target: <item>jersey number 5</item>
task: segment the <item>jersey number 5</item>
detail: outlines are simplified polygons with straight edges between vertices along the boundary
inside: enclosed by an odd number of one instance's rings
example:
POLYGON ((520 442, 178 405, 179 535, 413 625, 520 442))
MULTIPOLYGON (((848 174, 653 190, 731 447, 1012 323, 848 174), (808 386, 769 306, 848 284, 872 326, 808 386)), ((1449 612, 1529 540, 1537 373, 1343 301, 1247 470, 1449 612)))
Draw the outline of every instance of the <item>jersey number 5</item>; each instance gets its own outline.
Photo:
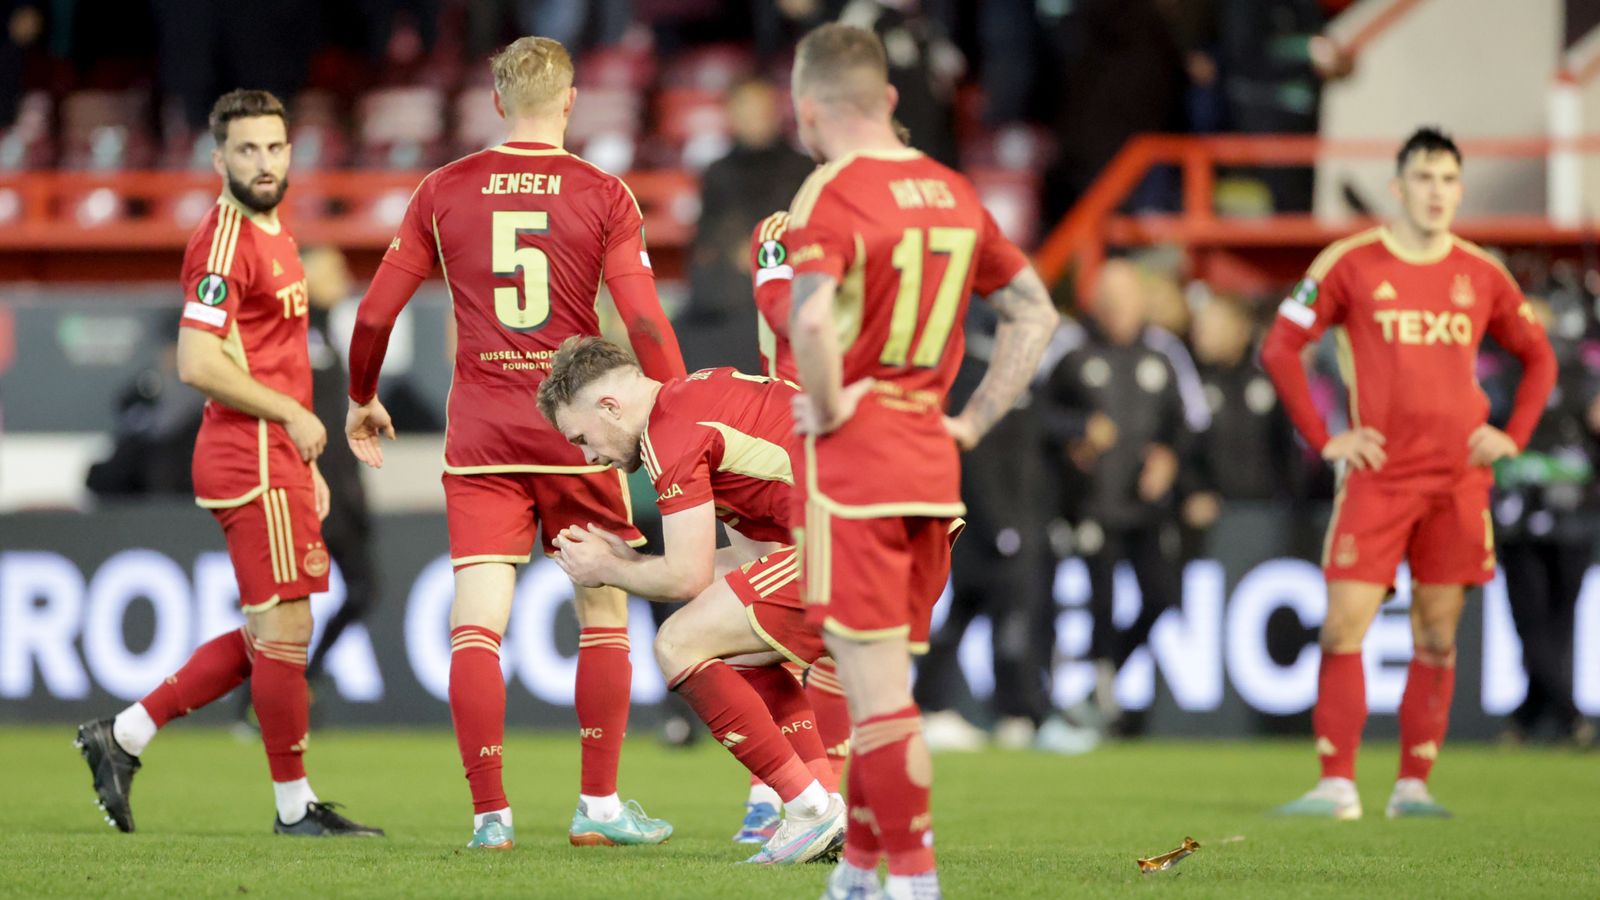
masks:
POLYGON ((492 216, 492 266, 495 276, 515 277, 521 269, 522 287, 506 286, 494 288, 493 294, 496 316, 504 326, 513 331, 531 331, 543 326, 550 316, 549 281, 549 261, 547 255, 537 247, 518 245, 522 233, 546 233, 549 228, 549 214, 544 211, 495 211, 492 216))
POLYGON ((891 255, 892 266, 900 273, 900 283, 891 316, 889 335, 880 358, 881 363, 891 366, 906 366, 927 367, 936 366, 941 360, 965 290, 977 239, 976 231, 966 228, 934 227, 927 229, 907 229, 891 255), (912 343, 917 327, 923 292, 924 268, 929 253, 945 255, 948 260, 920 339, 912 352, 912 343))

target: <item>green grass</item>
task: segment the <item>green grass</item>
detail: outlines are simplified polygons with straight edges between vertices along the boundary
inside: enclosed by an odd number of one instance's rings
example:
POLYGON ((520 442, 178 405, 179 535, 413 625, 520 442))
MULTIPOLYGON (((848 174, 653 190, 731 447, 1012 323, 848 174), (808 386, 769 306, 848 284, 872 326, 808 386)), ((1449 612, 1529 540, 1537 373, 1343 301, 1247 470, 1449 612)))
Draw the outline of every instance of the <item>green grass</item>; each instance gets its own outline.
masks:
MULTIPOLYGON (((304 841, 271 836, 272 807, 262 753, 225 732, 178 724, 152 744, 132 794, 139 832, 122 836, 103 824, 92 802, 89 776, 64 726, 0 729, 0 896, 443 896, 811 898, 819 895, 825 868, 754 869, 734 865, 750 850, 730 843, 745 791, 742 773, 719 746, 668 752, 646 737, 631 741, 623 761, 623 792, 677 825, 674 840, 660 848, 570 848, 564 837, 576 789, 577 737, 514 732, 506 743, 508 790, 516 805, 518 845, 513 853, 466 852, 470 809, 453 742, 447 731, 325 731, 316 735, 309 762, 322 796, 347 803, 353 817, 390 830, 381 841, 304 841)), ((1387 821, 1381 816, 1396 753, 1392 744, 1368 747, 1362 784, 1368 819, 1354 823, 1272 820, 1262 811, 1307 789, 1315 769, 1307 743, 1150 743, 1111 747, 1078 759, 1005 752, 937 756, 935 819, 943 882, 950 897, 1175 896, 1261 897, 1438 896, 1600 897, 1600 759, 1563 752, 1453 746, 1434 777, 1434 792, 1458 813, 1455 821, 1387 821), (1170 849, 1190 834, 1204 847, 1170 873, 1142 877, 1133 860, 1170 849)))

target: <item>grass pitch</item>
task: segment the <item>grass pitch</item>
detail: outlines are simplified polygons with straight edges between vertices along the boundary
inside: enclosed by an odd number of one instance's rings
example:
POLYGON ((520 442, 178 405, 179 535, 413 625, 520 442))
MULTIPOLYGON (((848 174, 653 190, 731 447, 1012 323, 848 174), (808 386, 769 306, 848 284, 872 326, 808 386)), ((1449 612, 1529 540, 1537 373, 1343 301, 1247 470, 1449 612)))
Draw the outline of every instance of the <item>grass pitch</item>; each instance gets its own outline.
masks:
MULTIPOLYGON (((264 755, 227 732, 177 724, 151 745, 132 793, 138 833, 123 836, 102 823, 69 726, 0 727, 0 896, 440 896, 814 898, 822 891, 825 867, 757 868, 734 865, 753 849, 729 842, 740 816, 746 779, 731 757, 714 744, 687 751, 664 750, 646 736, 631 740, 623 758, 623 793, 677 826, 671 843, 657 848, 571 848, 564 836, 576 796, 577 737, 513 732, 506 741, 507 787, 515 806, 518 846, 512 853, 467 852, 470 808, 453 741, 447 731, 323 731, 316 735, 309 760, 314 784, 324 798, 346 803, 353 818, 389 829, 384 840, 309 840, 274 837, 264 755)), ((1386 821, 1381 814, 1396 760, 1393 744, 1370 745, 1363 754, 1366 819, 1355 823, 1273 820, 1263 812, 1309 787, 1316 771, 1308 743, 1149 743, 1110 747, 1078 759, 999 751, 938 756, 934 815, 945 892, 953 898, 1104 896, 1329 897, 1372 896, 1597 897, 1600 887, 1600 758, 1560 751, 1451 746, 1438 766, 1433 789, 1459 816, 1452 821, 1386 821), (1143 877, 1133 860, 1174 848, 1188 834, 1204 847, 1171 872, 1143 877)))

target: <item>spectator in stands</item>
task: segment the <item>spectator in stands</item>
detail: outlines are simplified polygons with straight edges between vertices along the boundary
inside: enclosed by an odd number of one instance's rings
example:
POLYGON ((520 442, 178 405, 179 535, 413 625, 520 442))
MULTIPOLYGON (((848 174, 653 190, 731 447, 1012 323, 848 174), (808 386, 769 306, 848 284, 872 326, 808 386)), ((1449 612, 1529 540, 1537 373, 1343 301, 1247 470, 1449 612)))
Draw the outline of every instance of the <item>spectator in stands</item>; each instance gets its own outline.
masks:
MULTIPOLYGON (((1598 508, 1596 467, 1600 462, 1596 441, 1600 429, 1600 344, 1592 336, 1591 298, 1574 285, 1552 293, 1550 302, 1529 298, 1546 326, 1559 362, 1558 385, 1524 453, 1497 465, 1493 505, 1496 543, 1528 679, 1526 698, 1508 719, 1506 739, 1519 743, 1535 733, 1547 718, 1562 738, 1587 747, 1595 742, 1596 728, 1581 716, 1573 697, 1575 609, 1596 541, 1595 515, 1598 508)), ((1480 361, 1480 380, 1492 403, 1491 421, 1501 422, 1509 416, 1518 375, 1513 358, 1495 348, 1480 361)))
POLYGON ((576 53, 584 48, 609 45, 621 40, 632 19, 632 2, 628 0, 476 0, 466 5, 467 52, 474 57, 483 57, 507 43, 513 30, 517 36, 528 34, 545 36, 556 40, 576 53))
POLYGON ((1066 353, 1044 386, 1047 440, 1080 482, 1075 545, 1089 570, 1093 624, 1090 655, 1097 669, 1096 704, 1108 725, 1120 715, 1112 693, 1115 675, 1130 655, 1144 644, 1157 617, 1180 600, 1182 552, 1174 490, 1181 460, 1188 453, 1191 437, 1172 359, 1147 342, 1147 301, 1138 270, 1129 262, 1114 259, 1102 268, 1095 293, 1092 319, 1085 328, 1083 344, 1066 353), (1113 621, 1113 570, 1122 561, 1134 568, 1141 596, 1140 613, 1127 629, 1118 629, 1113 621))
POLYGON ((1193 340, 1203 389, 1212 417, 1211 427, 1196 437, 1194 456, 1198 473, 1198 489, 1185 498, 1183 512, 1184 524, 1197 529, 1209 528, 1226 502, 1290 500, 1297 482, 1296 449, 1293 429, 1254 353, 1255 325, 1248 307, 1232 297, 1212 297, 1200 307, 1194 321, 1193 340))
POLYGON ((176 357, 177 313, 156 318, 157 349, 150 365, 139 372, 117 397, 111 455, 89 467, 86 486, 100 498, 160 495, 192 495, 192 479, 189 471, 195 438, 198 433, 205 397, 183 385, 177 377, 176 357))
MULTIPOLYGON (((1354 65, 1351 57, 1320 31, 1327 22, 1317 0, 1219 0, 1220 65, 1228 118, 1233 129, 1245 133, 1315 134, 1318 129, 1322 83, 1346 76, 1354 65)), ((1310 167, 1282 167, 1260 170, 1258 176, 1268 187, 1275 212, 1301 212, 1311 210, 1314 177, 1310 167)))
POLYGON ((26 64, 29 53, 40 45, 44 30, 44 17, 39 0, 7 0, 0 4, 0 12, 4 15, 5 31, 0 36, 0 129, 8 128, 16 119, 23 93, 26 64))
MULTIPOLYGON (((953 592, 948 612, 918 668, 914 696, 926 715, 924 734, 932 749, 979 749, 987 737, 956 710, 971 695, 960 668, 958 651, 968 627, 979 614, 989 618, 994 676, 995 739, 1001 746, 1073 753, 1091 750, 1099 740, 1095 731, 1072 726, 1053 711, 1050 679, 1053 643, 1037 640, 1039 622, 1055 618, 1051 580, 1038 577, 1041 569, 1052 564, 1045 524, 1052 512, 1049 492, 1040 489, 1048 477, 1045 458, 1030 450, 1041 445, 1039 407, 1029 399, 1010 412, 981 443, 961 456, 962 496, 967 508, 965 530, 954 546, 952 562, 953 592)), ((968 316, 966 355, 952 390, 951 403, 958 409, 985 373, 993 346, 995 314, 983 304, 974 304, 968 316)))
POLYGON ((839 22, 875 32, 884 44, 888 62, 889 80, 899 94, 894 116, 910 131, 910 145, 948 166, 955 167, 959 164, 954 127, 954 99, 956 83, 965 72, 966 61, 939 22, 927 13, 921 0, 851 0, 841 12, 839 22))
POLYGON ((773 211, 785 209, 814 164, 791 147, 783 138, 781 99, 770 84, 757 78, 741 82, 730 92, 727 103, 734 145, 727 155, 711 164, 702 175, 702 208, 691 252, 688 328, 681 337, 685 360, 690 367, 732 364, 747 371, 756 371, 756 311, 750 295, 750 237, 757 224, 773 211))

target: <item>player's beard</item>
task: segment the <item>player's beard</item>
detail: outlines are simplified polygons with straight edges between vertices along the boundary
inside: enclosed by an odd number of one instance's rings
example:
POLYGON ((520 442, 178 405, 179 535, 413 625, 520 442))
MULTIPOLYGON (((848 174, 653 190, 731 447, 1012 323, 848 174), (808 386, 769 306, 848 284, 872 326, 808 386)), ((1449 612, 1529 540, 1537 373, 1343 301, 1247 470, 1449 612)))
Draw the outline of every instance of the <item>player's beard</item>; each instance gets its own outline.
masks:
POLYGON ((229 193, 241 204, 256 213, 269 213, 282 201, 289 183, 288 174, 277 177, 275 189, 266 197, 256 193, 251 183, 237 181, 230 172, 227 179, 229 193))

